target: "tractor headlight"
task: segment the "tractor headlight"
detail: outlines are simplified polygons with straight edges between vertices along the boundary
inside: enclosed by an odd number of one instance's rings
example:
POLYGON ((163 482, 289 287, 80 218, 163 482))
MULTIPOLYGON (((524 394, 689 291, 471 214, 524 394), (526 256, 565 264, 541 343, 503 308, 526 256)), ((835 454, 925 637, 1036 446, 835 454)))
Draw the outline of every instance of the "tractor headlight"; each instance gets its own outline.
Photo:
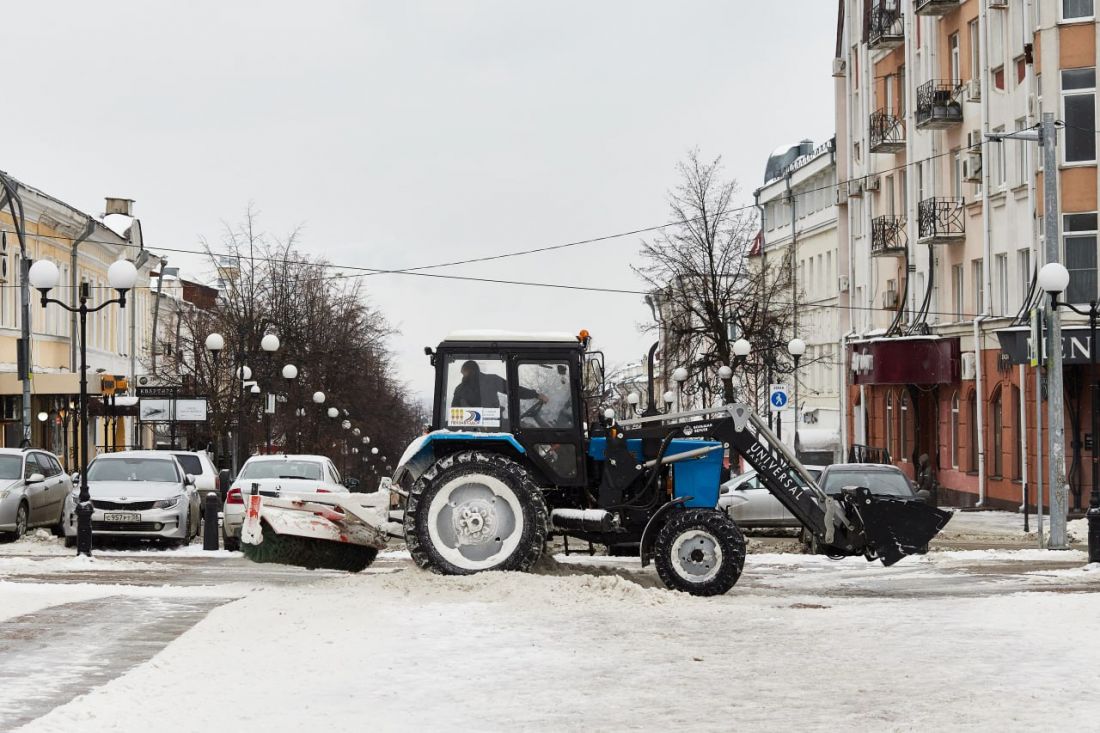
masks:
POLYGON ((172 498, 154 501, 153 508, 158 509, 168 509, 177 505, 181 497, 177 496, 172 498))

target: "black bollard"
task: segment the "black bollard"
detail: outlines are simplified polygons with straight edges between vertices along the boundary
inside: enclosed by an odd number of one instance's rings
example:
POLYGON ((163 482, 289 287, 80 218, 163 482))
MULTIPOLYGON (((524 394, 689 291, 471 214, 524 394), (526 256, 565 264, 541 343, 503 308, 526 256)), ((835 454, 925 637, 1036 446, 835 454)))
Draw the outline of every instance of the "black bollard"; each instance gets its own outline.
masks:
POLYGON ((206 495, 205 504, 205 513, 203 539, 203 549, 206 551, 219 550, 219 525, 218 521, 220 508, 220 500, 216 493, 212 492, 206 495))
POLYGON ((1090 507, 1086 514, 1088 530, 1088 558, 1090 563, 1100 563, 1100 496, 1096 490, 1094 490, 1090 502, 1090 507))

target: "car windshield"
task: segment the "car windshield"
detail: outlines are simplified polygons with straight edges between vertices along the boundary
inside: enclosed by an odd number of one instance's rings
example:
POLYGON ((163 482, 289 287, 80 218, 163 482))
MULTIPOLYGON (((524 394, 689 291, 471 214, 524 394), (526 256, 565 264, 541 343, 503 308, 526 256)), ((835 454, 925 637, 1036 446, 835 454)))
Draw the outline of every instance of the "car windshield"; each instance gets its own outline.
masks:
POLYGON ((0 457, 0 480, 13 480, 22 478, 22 457, 15 455, 4 455, 0 457))
POLYGON ((908 480, 900 471, 876 471, 844 470, 828 472, 822 489, 829 494, 839 494, 844 487, 855 486, 866 487, 874 494, 907 497, 914 496, 908 480))
POLYGON ((296 460, 262 460, 248 463, 240 473, 240 479, 290 479, 321 480, 322 474, 320 463, 314 461, 296 460))
POLYGON ((173 482, 180 481, 174 461, 150 458, 101 458, 94 461, 88 469, 88 481, 128 481, 173 482))

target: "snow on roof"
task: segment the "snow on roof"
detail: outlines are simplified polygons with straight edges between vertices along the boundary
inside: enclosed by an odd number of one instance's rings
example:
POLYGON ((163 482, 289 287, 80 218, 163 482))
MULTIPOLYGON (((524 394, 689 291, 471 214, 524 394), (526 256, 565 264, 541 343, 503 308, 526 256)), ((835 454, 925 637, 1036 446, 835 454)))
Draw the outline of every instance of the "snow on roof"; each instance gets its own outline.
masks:
POLYGON ((102 219, 102 224, 121 237, 126 238, 134 220, 132 217, 121 214, 107 214, 102 219))
POLYGON ((459 330, 451 333, 447 336, 446 341, 496 341, 519 342, 577 342, 577 335, 565 332, 518 332, 502 330, 459 330))

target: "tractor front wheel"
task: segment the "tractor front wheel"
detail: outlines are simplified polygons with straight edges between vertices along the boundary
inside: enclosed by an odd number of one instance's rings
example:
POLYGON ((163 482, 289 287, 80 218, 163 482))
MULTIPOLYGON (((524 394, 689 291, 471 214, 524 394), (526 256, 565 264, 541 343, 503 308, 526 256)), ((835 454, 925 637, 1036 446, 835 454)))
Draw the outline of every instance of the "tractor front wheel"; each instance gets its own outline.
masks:
POLYGON ((674 512, 658 533, 654 544, 656 569, 666 587, 699 596, 723 595, 735 585, 741 574, 745 558, 745 540, 737 525, 723 512, 704 509, 689 509, 674 512))
POLYGON ((528 571, 541 556, 547 533, 547 509, 540 490, 532 481, 523 466, 503 455, 478 451, 465 451, 443 457, 420 476, 410 489, 404 514, 404 530, 408 549, 417 565, 443 574, 463 575, 486 570, 528 571))

